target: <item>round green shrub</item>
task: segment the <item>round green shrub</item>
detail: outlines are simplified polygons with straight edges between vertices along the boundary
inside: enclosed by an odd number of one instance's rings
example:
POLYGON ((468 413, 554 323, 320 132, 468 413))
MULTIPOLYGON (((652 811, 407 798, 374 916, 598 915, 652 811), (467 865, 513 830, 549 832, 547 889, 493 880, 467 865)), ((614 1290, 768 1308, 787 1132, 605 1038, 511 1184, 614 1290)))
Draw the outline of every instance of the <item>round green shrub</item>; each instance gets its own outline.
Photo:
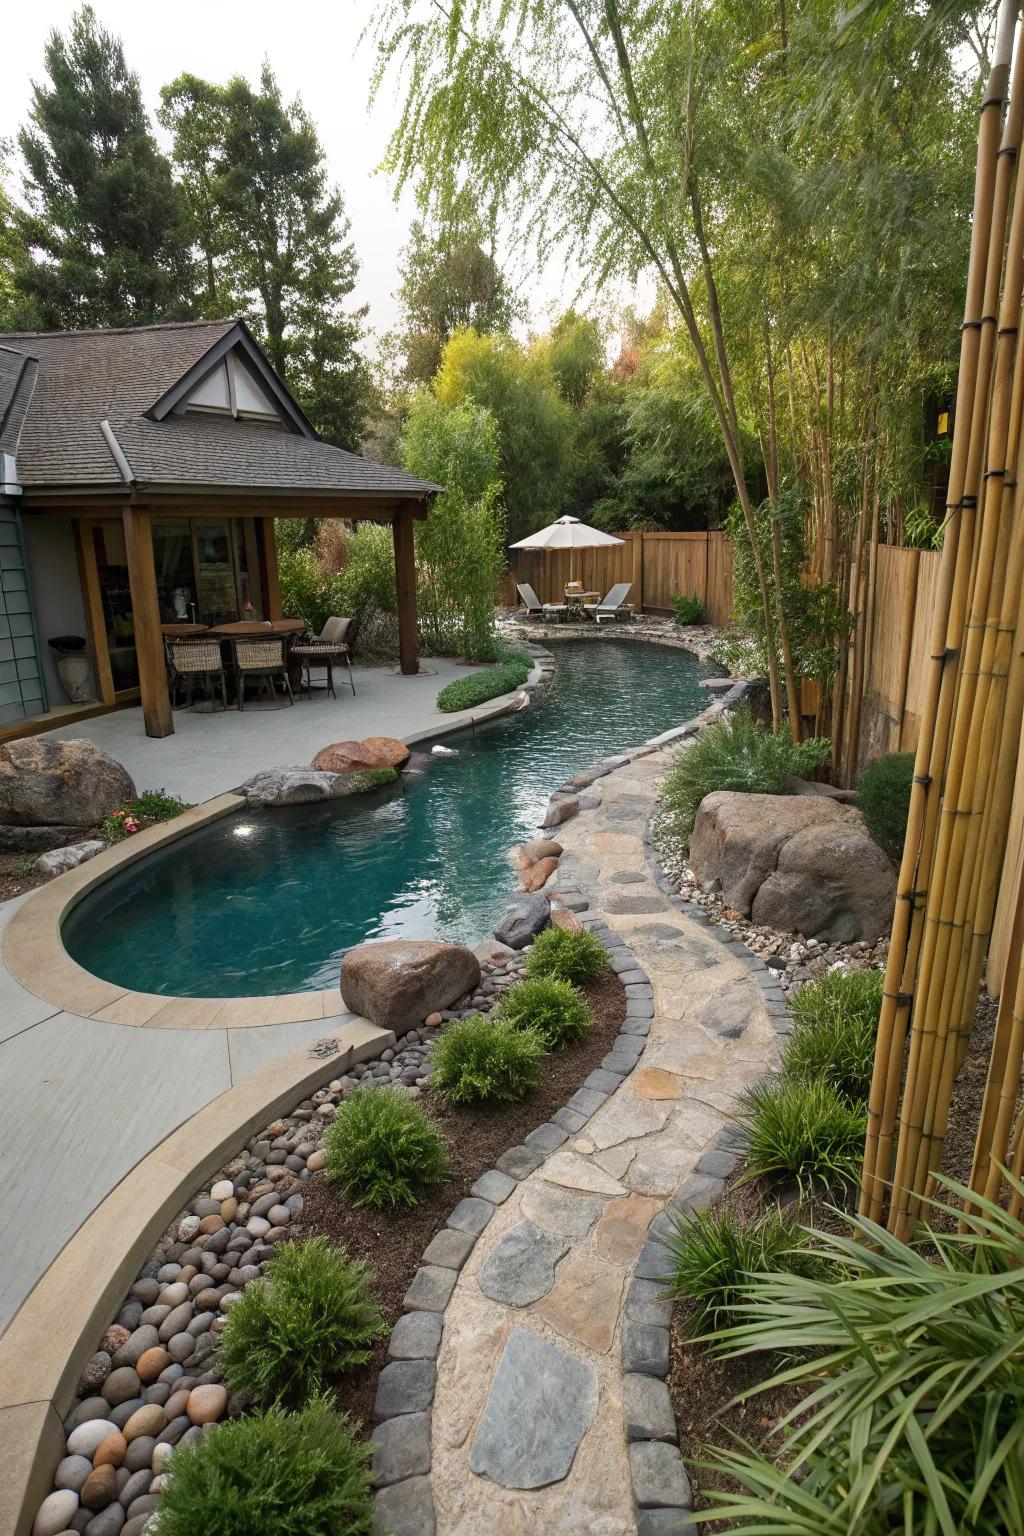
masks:
POLYGON ((808 1080, 819 1078, 829 1083, 852 1102, 866 1101, 871 1083, 876 1038, 885 976, 878 969, 828 973, 796 992, 791 1004, 796 1024, 782 1056, 786 1074, 808 1080))
POLYGON ((194 1445, 178 1448, 167 1468, 166 1485, 160 1501, 159 1526, 161 1536, 308 1536, 370 1536, 374 1529, 372 1496, 367 1475, 369 1447, 356 1442, 348 1421, 334 1412, 326 1401, 316 1399, 296 1414, 277 1410, 223 1422, 194 1445))
POLYGON ((421 1107, 396 1088, 384 1085, 360 1088, 343 1102, 324 1138, 325 1166, 328 1177, 340 1185, 353 1204, 387 1208, 416 1204, 426 1190, 443 1180, 447 1169, 447 1155, 441 1136, 421 1107))
POLYGON ((454 1104, 518 1102, 540 1079, 545 1046, 537 1031, 517 1028, 504 1020, 473 1014, 463 1019, 450 1022, 433 1044, 430 1055, 433 1070, 429 1080, 432 1089, 454 1104))
POLYGON ((231 1389, 243 1392, 250 1401, 261 1407, 277 1405, 300 1406, 314 1398, 338 1373, 369 1360, 374 1342, 388 1331, 370 1291, 370 1273, 364 1264, 353 1261, 321 1237, 302 1244, 280 1243, 268 1262, 264 1277, 249 1285, 228 1313, 217 1352, 217 1363, 231 1389))
POLYGON ((859 1175, 867 1124, 866 1106, 850 1104, 830 1083, 785 1075, 773 1081, 759 1084, 748 1090, 738 1119, 748 1132, 747 1177, 793 1177, 802 1189, 819 1186, 833 1196, 841 1196, 855 1186, 859 1175))
POLYGON ((894 863, 898 864, 902 856, 912 788, 915 758, 913 753, 890 753, 880 758, 865 770, 857 785, 858 805, 872 838, 887 853, 894 863))
POLYGON ((587 1000, 580 991, 569 982, 536 975, 519 982, 509 989, 495 1011, 497 1017, 518 1029, 533 1029, 539 1036, 547 1050, 557 1049, 581 1040, 593 1024, 593 1016, 587 1000))
POLYGON ((528 977, 544 977, 576 984, 596 979, 608 964, 608 953, 597 938, 585 929, 569 931, 556 926, 550 926, 537 935, 527 957, 525 970, 528 977))

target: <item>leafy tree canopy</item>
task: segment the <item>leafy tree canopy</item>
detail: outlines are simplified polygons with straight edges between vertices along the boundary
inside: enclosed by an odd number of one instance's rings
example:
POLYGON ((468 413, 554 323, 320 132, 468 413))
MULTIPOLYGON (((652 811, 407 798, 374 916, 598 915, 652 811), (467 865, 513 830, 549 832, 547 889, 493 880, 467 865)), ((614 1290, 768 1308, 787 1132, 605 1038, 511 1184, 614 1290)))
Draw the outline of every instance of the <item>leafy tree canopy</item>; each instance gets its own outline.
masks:
POLYGON ((120 41, 101 26, 87 4, 73 15, 67 35, 51 31, 44 53, 47 80, 34 84, 29 120, 17 139, 26 165, 25 192, 29 210, 22 225, 33 259, 15 267, 14 283, 46 328, 138 325, 190 315, 194 268, 180 194, 172 179, 170 164, 157 148, 142 99, 138 77, 128 68, 120 41))
POLYGON ((345 307, 356 281, 358 265, 340 192, 329 183, 324 152, 315 127, 299 101, 286 104, 269 64, 264 66, 258 88, 237 75, 222 87, 185 73, 163 90, 160 120, 173 136, 173 157, 182 180, 192 237, 201 252, 205 284, 202 308, 211 314, 240 313, 247 318, 318 429, 328 439, 348 448, 358 445, 370 390, 367 367, 357 348, 365 311, 350 312, 345 307))
POLYGON ((429 383, 438 369, 445 344, 457 329, 472 328, 479 333, 508 332, 521 309, 499 268, 493 251, 493 241, 468 195, 458 195, 430 230, 420 219, 413 222, 400 269, 402 279, 398 294, 404 317, 396 340, 404 358, 404 375, 412 382, 429 383))

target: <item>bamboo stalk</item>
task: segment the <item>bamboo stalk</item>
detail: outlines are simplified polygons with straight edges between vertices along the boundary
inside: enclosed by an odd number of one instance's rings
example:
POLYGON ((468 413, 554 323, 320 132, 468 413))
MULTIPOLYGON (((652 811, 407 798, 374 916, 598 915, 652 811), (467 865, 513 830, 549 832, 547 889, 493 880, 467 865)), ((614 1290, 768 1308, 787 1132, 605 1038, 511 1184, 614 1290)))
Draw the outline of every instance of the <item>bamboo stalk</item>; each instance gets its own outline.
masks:
MULTIPOLYGON (((1019 71, 1004 132, 1003 105, 1007 90, 1017 7, 1008 0, 1001 0, 992 64, 980 113, 973 222, 957 390, 956 417, 949 481, 948 515, 935 601, 930 653, 907 831, 900 873, 869 1102, 860 1209, 875 1220, 880 1216, 892 1165, 903 1056, 921 940, 922 896, 930 876, 941 778, 952 711, 955 678, 950 667, 949 634, 966 605, 964 565, 972 556, 974 515, 981 464, 984 413, 978 410, 979 401, 987 401, 992 351, 986 317, 994 312, 1015 154, 1020 135, 1019 71)), ((911 1090, 923 1039, 920 1033, 913 1044, 907 1079, 911 1090)))

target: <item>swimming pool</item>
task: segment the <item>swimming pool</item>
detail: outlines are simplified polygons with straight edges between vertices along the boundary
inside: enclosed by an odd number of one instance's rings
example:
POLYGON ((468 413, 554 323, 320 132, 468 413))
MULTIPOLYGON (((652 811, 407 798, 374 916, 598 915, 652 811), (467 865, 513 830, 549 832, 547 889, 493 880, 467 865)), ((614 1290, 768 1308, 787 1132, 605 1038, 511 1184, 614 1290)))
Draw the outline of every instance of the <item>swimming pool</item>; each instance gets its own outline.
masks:
POLYGON ((556 642, 556 677, 546 697, 529 709, 445 740, 459 756, 431 758, 428 746, 417 749, 399 784, 353 799, 233 815, 208 825, 131 865, 92 892, 67 916, 61 935, 69 954, 92 973, 127 988, 173 996, 247 996, 336 987, 343 951, 367 939, 436 937, 475 944, 491 930, 519 884, 506 858, 510 846, 536 836, 550 794, 568 775, 692 717, 709 702, 698 681, 717 672, 684 650, 643 642, 605 639, 556 642))

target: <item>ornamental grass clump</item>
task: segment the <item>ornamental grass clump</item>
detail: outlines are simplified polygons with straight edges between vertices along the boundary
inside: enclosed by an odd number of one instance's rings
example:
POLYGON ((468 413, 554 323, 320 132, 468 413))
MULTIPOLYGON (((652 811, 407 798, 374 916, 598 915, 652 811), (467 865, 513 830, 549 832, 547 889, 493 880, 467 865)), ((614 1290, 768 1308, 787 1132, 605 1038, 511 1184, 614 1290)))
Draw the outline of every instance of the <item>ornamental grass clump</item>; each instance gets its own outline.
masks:
POLYGON ((700 1210, 677 1218, 676 1229, 665 1241, 673 1257, 672 1289, 676 1297, 694 1304, 689 1330, 695 1335, 730 1323, 735 1305, 752 1275, 767 1272, 815 1273, 821 1262, 808 1249, 810 1234, 803 1228, 785 1219, 777 1209, 769 1209, 745 1225, 731 1210, 719 1214, 700 1210))
POLYGON ((334 1412, 327 1401, 315 1399, 299 1412, 271 1411, 222 1423, 194 1445, 179 1446, 167 1466, 157 1522, 161 1536, 305 1536, 373 1536, 373 1498, 367 1473, 370 1446, 357 1443, 348 1420, 334 1412))
POLYGON ((383 1209, 416 1204, 427 1190, 439 1183, 447 1172, 447 1153, 441 1136, 421 1107, 397 1088, 383 1085, 359 1088, 342 1103, 324 1138, 326 1176, 339 1185, 355 1206, 368 1205, 383 1209))
POLYGON ((750 712, 742 709, 730 717, 711 723, 692 740, 662 783, 662 798, 668 829, 685 844, 689 842, 699 806, 706 795, 718 790, 751 793, 777 794, 782 792, 788 776, 805 776, 826 762, 832 746, 827 738, 814 738, 795 744, 786 725, 775 733, 755 720, 750 712))
POLYGON ((608 953, 598 939, 584 928, 570 931, 556 926, 550 926, 537 935, 528 954, 525 968, 527 977, 543 977, 578 984, 596 979, 608 964, 608 953))
POLYGON ((319 1237, 302 1244, 287 1242, 277 1246, 261 1279, 250 1284, 228 1313, 218 1347, 217 1364, 230 1388, 260 1407, 301 1406, 317 1396, 340 1373, 369 1360, 374 1342, 388 1331, 371 1293, 369 1269, 319 1237))
POLYGON ((849 1192, 858 1180, 867 1125, 866 1106, 849 1102, 834 1086, 819 1079, 805 1080, 785 1074, 774 1080, 747 1089, 738 1119, 749 1135, 746 1178, 794 1178, 803 1192, 817 1189, 836 1199, 849 1192))
POLYGON ((848 972, 830 972, 801 989, 790 1002, 796 1024, 782 1056, 785 1075, 805 1080, 820 1079, 832 1085, 851 1103, 866 1103, 870 1087, 885 975, 877 969, 848 972))
POLYGON ((888 753, 865 770, 857 785, 857 803, 871 836, 895 864, 899 865, 902 855, 909 810, 915 763, 915 753, 888 753))
POLYGON ((463 1019, 450 1022, 431 1047, 430 1060, 433 1070, 429 1080, 431 1089, 453 1104, 499 1104, 519 1101, 540 1080, 545 1052, 544 1042, 536 1030, 519 1028, 499 1018, 472 1014, 463 1019))
MULTIPOLYGON (((714 1453, 702 1476, 706 1520, 726 1520, 734 1536, 851 1536, 1001 1536, 1024 1530, 1024 1227, 1016 1216, 942 1180, 953 1201, 931 1203, 955 1224, 964 1218, 966 1231, 923 1230, 919 1244, 907 1245, 863 1217, 850 1222, 849 1235, 817 1234, 817 1249, 826 1261, 825 1273, 765 1275, 751 1278, 735 1308, 739 1322, 716 1336, 717 1349, 731 1356, 764 1356, 767 1375, 746 1394, 755 1413, 758 1394, 796 1389, 796 1405, 775 1428, 786 1436, 785 1457, 779 1461, 777 1432, 763 1452, 742 1444, 714 1453), (725 1488, 715 1489, 715 1474, 726 1478, 725 1488)), ((1024 1186, 1011 1179, 1018 1200, 1024 1186)))
POLYGON ((559 1049, 582 1040, 593 1023, 593 1015, 585 996, 571 982, 536 975, 516 983, 506 993, 495 1011, 496 1017, 520 1030, 528 1029, 537 1032, 547 1050, 559 1049))

